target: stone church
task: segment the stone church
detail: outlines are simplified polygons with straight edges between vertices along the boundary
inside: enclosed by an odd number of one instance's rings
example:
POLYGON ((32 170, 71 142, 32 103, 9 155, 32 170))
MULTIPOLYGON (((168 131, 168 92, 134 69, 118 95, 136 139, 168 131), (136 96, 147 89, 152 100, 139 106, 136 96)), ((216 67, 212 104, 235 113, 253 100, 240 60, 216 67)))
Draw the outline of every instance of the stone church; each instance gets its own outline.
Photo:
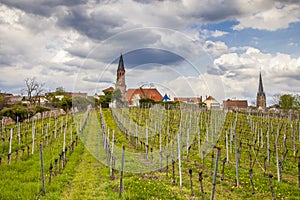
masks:
POLYGON ((125 80, 125 69, 124 65, 123 56, 121 53, 119 60, 119 62, 117 70, 117 78, 115 86, 115 90, 120 90, 121 96, 121 100, 128 103, 129 106, 139 106, 139 100, 143 98, 149 98, 154 100, 155 101, 162 101, 162 96, 156 88, 144 88, 142 87, 130 89, 127 90, 125 80))
POLYGON ((256 107, 259 109, 266 109, 266 97, 265 93, 263 89, 263 85, 261 73, 260 71, 259 78, 259 85, 257 94, 256 103, 256 107))

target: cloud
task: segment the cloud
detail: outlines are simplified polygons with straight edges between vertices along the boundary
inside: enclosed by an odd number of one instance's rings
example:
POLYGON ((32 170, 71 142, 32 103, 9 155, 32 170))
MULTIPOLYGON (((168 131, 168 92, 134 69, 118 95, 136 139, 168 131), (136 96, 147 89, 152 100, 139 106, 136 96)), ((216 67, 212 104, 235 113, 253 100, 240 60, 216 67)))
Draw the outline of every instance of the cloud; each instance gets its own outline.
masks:
POLYGON ((209 40, 207 42, 206 40, 203 46, 205 51, 206 51, 212 54, 212 56, 216 57, 228 52, 228 48, 226 44, 224 42, 218 41, 214 42, 209 40))
MULTIPOLYGON (((141 48, 143 49, 138 49, 128 52, 124 54, 124 58, 126 58, 124 62, 126 62, 126 67, 129 68, 134 67, 140 65, 147 64, 151 63, 156 64, 168 65, 183 61, 183 58, 179 55, 177 55, 172 52, 167 51, 165 50, 150 48, 141 48)), ((118 63, 119 59, 118 57, 113 63, 118 63)))
POLYGON ((299 84, 300 76, 299 78, 300 70, 300 57, 294 58, 289 55, 280 53, 273 55, 261 52, 261 51, 252 47, 247 47, 243 53, 236 53, 238 52, 224 54, 214 60, 214 65, 208 69, 208 73, 213 74, 216 72, 221 76, 225 86, 226 94, 230 97, 239 95, 254 99, 257 91, 258 83, 258 75, 260 68, 262 71, 265 88, 265 91, 269 97, 277 93, 281 93, 282 91, 289 92, 295 92, 295 85, 299 84))
POLYGON ((245 14, 236 18, 240 23, 232 28, 235 30, 241 30, 246 28, 250 28, 264 30, 274 31, 279 29, 288 28, 291 23, 300 22, 300 7, 299 2, 291 2, 288 5, 285 1, 279 2, 275 2, 274 0, 273 4, 268 3, 271 6, 265 7, 261 7, 265 9, 256 8, 257 12, 253 11, 255 10, 250 11, 247 9, 251 9, 251 6, 245 10, 245 14))
MULTIPOLYGON (((280 52, 280 48, 272 54, 246 45, 252 45, 263 42, 259 36, 254 34, 253 43, 231 46, 222 39, 226 38, 235 42, 240 30, 249 28, 273 31, 289 27, 299 21, 299 6, 297 1, 282 1, 262 0, 244 1, 232 0, 227 2, 220 0, 211 1, 185 0, 156 1, 140 0, 111 1, 107 0, 42 1, 26 0, 22 1, 12 0, 3 0, 0 4, 0 57, 1 87, 18 88, 22 83, 22 79, 33 75, 39 77, 54 88, 61 85, 70 90, 76 85, 75 89, 86 90, 94 90, 97 86, 97 78, 104 73, 100 87, 105 87, 115 80, 116 62, 121 52, 125 55, 124 59, 128 72, 128 85, 135 85, 137 81, 152 80, 175 88, 179 94, 186 94, 184 81, 189 80, 196 82, 197 93, 209 93, 198 80, 199 73, 204 75, 207 80, 224 79, 224 85, 229 88, 226 92, 231 95, 238 94, 248 96, 256 92, 256 88, 247 89, 250 84, 255 85, 257 81, 257 72, 261 66, 266 77, 272 81, 266 83, 267 87, 274 83, 277 91, 286 88, 292 84, 298 84, 299 59, 280 52), (221 26, 211 30, 201 29, 202 25, 229 21, 235 21, 234 31, 227 27, 224 31, 221 26), (283 80, 289 80, 288 84, 282 84, 283 80), (238 86, 234 86, 235 81, 239 82, 238 86), (279 74, 282 78, 275 77, 279 74), (10 81, 19 79, 15 82, 10 81)), ((286 44, 297 48, 297 40, 291 39, 286 44)))
MULTIPOLYGON (((88 0, 82 0, 62 1, 58 0, 44 1, 26 0, 22 1, 14 0, 2 0, 2 3, 10 7, 13 7, 28 13, 45 17, 49 17, 53 15, 53 11, 60 8, 62 6, 67 6, 74 7, 77 5, 84 4, 88 3, 88 0)), ((100 1, 95 1, 98 2, 100 1)))

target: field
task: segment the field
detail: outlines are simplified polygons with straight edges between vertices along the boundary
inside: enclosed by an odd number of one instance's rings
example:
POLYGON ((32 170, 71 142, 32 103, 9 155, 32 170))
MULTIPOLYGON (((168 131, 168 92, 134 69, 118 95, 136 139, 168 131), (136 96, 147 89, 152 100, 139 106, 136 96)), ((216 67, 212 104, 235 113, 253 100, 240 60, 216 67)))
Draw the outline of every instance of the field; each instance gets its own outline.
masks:
POLYGON ((300 126, 299 115, 294 113, 230 112, 202 110, 194 106, 183 105, 179 108, 157 105, 150 108, 132 108, 94 109, 90 108, 84 113, 77 113, 73 115, 55 116, 17 124, 12 126, 1 127, 0 163, 0 199, 184 199, 300 199, 299 177, 300 171, 300 158, 298 154, 300 146, 300 126))

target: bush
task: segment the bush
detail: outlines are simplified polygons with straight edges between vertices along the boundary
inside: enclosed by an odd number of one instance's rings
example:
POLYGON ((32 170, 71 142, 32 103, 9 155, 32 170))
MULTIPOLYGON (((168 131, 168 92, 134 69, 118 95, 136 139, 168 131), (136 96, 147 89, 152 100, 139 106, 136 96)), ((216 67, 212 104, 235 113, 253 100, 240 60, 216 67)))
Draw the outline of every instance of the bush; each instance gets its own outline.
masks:
POLYGON ((26 119, 29 113, 32 116, 34 113, 34 111, 29 111, 25 106, 21 105, 15 105, 11 107, 3 109, 0 113, 1 119, 3 116, 10 117, 16 122, 18 117, 19 121, 22 121, 26 119))
POLYGON ((46 111, 50 111, 50 108, 40 106, 36 106, 35 109, 36 114, 37 113, 41 113, 46 111))
POLYGON ((139 100, 140 108, 149 108, 156 103, 153 99, 149 98, 143 98, 139 100))

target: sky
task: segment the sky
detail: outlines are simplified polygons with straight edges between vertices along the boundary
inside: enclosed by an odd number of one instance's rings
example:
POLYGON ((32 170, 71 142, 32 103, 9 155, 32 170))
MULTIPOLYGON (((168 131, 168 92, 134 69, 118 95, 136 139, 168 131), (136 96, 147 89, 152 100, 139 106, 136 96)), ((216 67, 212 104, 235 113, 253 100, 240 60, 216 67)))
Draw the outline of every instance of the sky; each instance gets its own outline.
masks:
POLYGON ((146 87, 157 87, 163 96, 166 92, 171 97, 195 97, 211 95, 220 101, 227 99, 247 99, 249 105, 254 105, 258 88, 258 78, 261 71, 268 106, 274 103, 273 96, 277 94, 300 94, 300 2, 295 0, 157 0, 23 0, 0 0, 0 91, 15 94, 24 93, 25 84, 24 79, 34 77, 37 81, 45 83, 45 92, 53 91, 62 85, 67 91, 87 92, 91 95, 115 85, 118 60, 122 52, 125 64, 127 88, 146 87))

